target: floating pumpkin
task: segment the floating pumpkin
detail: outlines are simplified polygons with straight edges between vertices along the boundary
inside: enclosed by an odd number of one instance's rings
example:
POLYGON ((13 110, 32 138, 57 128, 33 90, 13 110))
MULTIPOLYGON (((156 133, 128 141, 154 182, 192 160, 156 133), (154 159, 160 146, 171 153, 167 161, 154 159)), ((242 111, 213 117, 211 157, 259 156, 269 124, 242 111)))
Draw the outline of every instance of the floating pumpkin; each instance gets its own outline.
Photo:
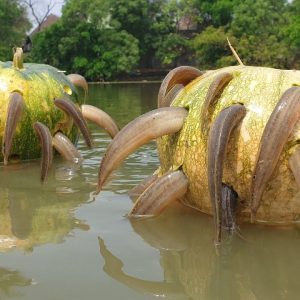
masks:
POLYGON ((100 191, 108 176, 127 155, 143 144, 153 139, 157 139, 160 164, 159 170, 134 190, 139 197, 129 216, 146 215, 157 215, 171 202, 177 197, 185 205, 215 216, 216 234, 216 242, 221 241, 221 227, 235 229, 235 218, 243 222, 261 222, 265 224, 288 224, 299 221, 300 217, 300 145, 300 71, 247 66, 241 64, 204 73, 192 67, 180 67, 173 70, 166 76, 159 90, 158 101, 159 108, 142 116, 131 122, 121 130, 109 146, 100 166, 98 192, 100 191))
POLYGON ((13 62, 0 62, 0 142, 2 142, 2 154, 0 154, 0 160, 7 164, 12 156, 17 157, 22 160, 37 158, 41 156, 41 146, 42 148, 42 166, 41 179, 44 180, 52 161, 52 144, 65 158, 76 161, 82 158, 73 144, 77 139, 77 130, 74 125, 75 123, 82 133, 87 145, 91 148, 92 144, 90 134, 85 119, 94 121, 100 126, 106 128, 112 137, 119 130, 110 117, 99 109, 88 105, 82 105, 83 101, 78 95, 76 87, 82 87, 86 94, 88 90, 88 85, 85 79, 77 74, 71 74, 67 76, 61 71, 49 65, 29 63, 23 63, 23 53, 21 48, 16 48, 13 62))

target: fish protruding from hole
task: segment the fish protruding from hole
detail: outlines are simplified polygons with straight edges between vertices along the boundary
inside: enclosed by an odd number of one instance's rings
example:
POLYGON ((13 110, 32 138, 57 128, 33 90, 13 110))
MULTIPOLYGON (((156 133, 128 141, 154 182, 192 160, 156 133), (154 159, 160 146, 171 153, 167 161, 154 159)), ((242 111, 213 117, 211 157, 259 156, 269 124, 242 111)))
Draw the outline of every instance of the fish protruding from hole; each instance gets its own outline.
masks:
POLYGON ((4 159, 4 165, 8 164, 9 155, 10 155, 13 143, 13 139, 15 135, 17 126, 20 120, 25 107, 25 103, 23 97, 20 93, 16 92, 12 92, 9 98, 9 101, 6 120, 5 124, 4 135, 2 145, 2 151, 4 159))
POLYGON ((228 142, 231 135, 235 127, 240 124, 240 123, 246 114, 246 110, 244 106, 239 104, 235 104, 221 111, 214 122, 209 133, 207 154, 208 152, 208 185, 215 224, 215 243, 221 243, 222 214, 222 183, 224 163, 228 142))
POLYGON ((82 134, 87 146, 90 148, 92 147, 92 141, 90 133, 86 122, 80 110, 71 100, 65 99, 54 99, 54 104, 68 115, 74 120, 74 122, 78 127, 82 134))
POLYGON ((254 223, 257 210, 258 210, 262 197, 266 187, 279 160, 280 155, 294 127, 300 116, 300 87, 295 86, 286 90, 281 97, 273 111, 264 129, 260 142, 257 154, 255 166, 252 178, 251 189, 251 219, 254 223))
POLYGON ((179 131, 182 127, 188 112, 185 108, 179 107, 168 107, 164 108, 160 108, 149 112, 135 119, 125 126, 114 138, 108 148, 101 162, 99 170, 97 193, 101 191, 103 185, 107 178, 111 173, 125 158, 139 147, 156 138, 169 134, 173 134, 179 131))
POLYGON ((47 126, 43 124, 40 122, 36 122, 33 126, 33 127, 39 138, 42 150, 41 170, 41 174, 40 178, 43 183, 45 179, 52 164, 53 159, 53 155, 52 138, 50 131, 47 126))
POLYGON ((135 217, 156 216, 163 212, 164 209, 171 204, 175 200, 184 196, 187 190, 188 184, 188 179, 182 171, 173 171, 175 172, 170 172, 156 179, 140 196, 129 214, 129 217, 135 217))
POLYGON ((162 107, 164 102, 164 99, 169 92, 176 84, 180 84, 184 86, 191 82, 191 81, 204 74, 205 73, 193 67, 187 66, 182 66, 174 69, 170 71, 164 79, 160 87, 158 94, 158 107, 162 107))

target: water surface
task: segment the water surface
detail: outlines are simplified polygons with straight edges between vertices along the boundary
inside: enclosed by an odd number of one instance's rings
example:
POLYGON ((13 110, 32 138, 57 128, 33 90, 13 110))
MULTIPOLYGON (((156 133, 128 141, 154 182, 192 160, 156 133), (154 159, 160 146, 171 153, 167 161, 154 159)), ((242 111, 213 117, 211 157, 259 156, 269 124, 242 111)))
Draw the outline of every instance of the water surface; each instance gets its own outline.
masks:
MULTIPOLYGON (((0 167, 1 178, 0 185, 0 300, 22 299, 26 300, 139 299, 298 299, 300 290, 299 280, 300 274, 300 236, 298 228, 270 228, 247 226, 241 228, 246 241, 236 237, 225 241, 223 246, 217 253, 213 243, 213 226, 211 217, 177 206, 172 208, 158 218, 129 221, 125 214, 130 210, 132 203, 126 192, 158 167, 158 160, 154 142, 146 145, 130 156, 120 168, 114 172, 100 194, 94 198, 99 163, 110 140, 105 132, 90 124, 95 146, 92 150, 87 149, 80 138, 78 146, 84 158, 82 166, 66 163, 57 156, 46 184, 39 184, 39 161, 0 167)), ((90 85, 89 103, 100 107, 111 114, 121 127, 137 116, 154 108, 158 89, 156 84, 126 84, 122 85, 90 85)))

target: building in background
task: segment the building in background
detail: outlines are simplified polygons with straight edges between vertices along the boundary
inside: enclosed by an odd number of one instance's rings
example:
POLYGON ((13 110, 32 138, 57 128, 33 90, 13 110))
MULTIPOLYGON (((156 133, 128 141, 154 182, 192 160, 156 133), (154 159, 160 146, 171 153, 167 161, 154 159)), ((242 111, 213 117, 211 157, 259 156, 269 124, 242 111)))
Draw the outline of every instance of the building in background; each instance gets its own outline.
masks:
POLYGON ((37 33, 44 30, 45 29, 55 23, 61 18, 59 17, 54 14, 49 14, 44 21, 40 24, 30 33, 30 37, 32 37, 37 33))

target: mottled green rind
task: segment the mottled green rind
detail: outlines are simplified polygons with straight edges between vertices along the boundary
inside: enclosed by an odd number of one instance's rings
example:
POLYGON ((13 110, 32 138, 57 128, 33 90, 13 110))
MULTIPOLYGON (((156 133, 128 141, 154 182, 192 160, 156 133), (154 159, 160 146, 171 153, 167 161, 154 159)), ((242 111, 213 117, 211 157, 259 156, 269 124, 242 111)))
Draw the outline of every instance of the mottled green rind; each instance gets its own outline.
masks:
POLYGON ((1 194, 0 199, 0 253, 14 249, 14 247, 30 251, 36 246, 51 243, 61 243, 70 231, 75 228, 86 228, 87 226, 81 221, 76 219, 73 214, 74 209, 82 203, 82 199, 74 196, 65 197, 63 202, 59 197, 49 201, 49 197, 41 193, 37 194, 34 193, 29 199, 29 193, 25 193, 21 191, 14 192, 9 188, 7 189, 0 187, 1 194), (8 242, 4 241, 8 238, 8 242))
MULTIPOLYGON (((168 170, 182 167, 189 180, 189 187, 187 195, 182 201, 187 205, 206 213, 211 214, 211 206, 208 189, 207 158, 207 146, 208 132, 201 132, 200 125, 202 107, 209 87, 216 76, 222 72, 232 73, 233 78, 225 88, 215 106, 209 109, 209 115, 212 121, 206 125, 208 129, 220 111, 229 106, 236 103, 241 103, 245 105, 247 113, 241 124, 235 131, 229 142, 225 163, 223 181, 234 188, 238 192, 240 199, 238 216, 245 221, 249 221, 250 190, 251 180, 261 137, 266 124, 281 95, 290 87, 294 85, 300 85, 300 71, 275 69, 259 67, 235 66, 237 67, 229 67, 210 72, 198 78, 185 87, 171 105, 189 108, 189 114, 181 131, 173 136, 166 136, 158 140, 158 147, 161 164, 160 174, 165 174, 168 170)), ((273 224, 280 223, 284 224, 300 220, 300 193, 288 164, 288 158, 300 141, 300 122, 298 122, 285 147, 276 168, 263 196, 260 208, 257 213, 257 220, 273 224)))
MULTIPOLYGON (((73 100, 80 105, 81 104, 75 87, 62 72, 60 72, 55 68, 48 65, 38 64, 24 64, 24 68, 19 70, 13 67, 11 62, 0 62, 0 145, 2 145, 2 140, 4 132, 9 97, 10 93, 16 91, 22 94, 25 102, 26 108, 18 125, 11 154, 16 155, 23 160, 37 158, 41 156, 41 151, 38 139, 32 127, 35 122, 39 121, 46 125, 51 131, 52 135, 59 130, 65 134, 74 142, 76 142, 78 131, 73 125, 72 120, 54 106, 54 99, 59 98, 65 98, 73 100)), ((0 152, 0 161, 3 161, 3 156, 0 152)))

